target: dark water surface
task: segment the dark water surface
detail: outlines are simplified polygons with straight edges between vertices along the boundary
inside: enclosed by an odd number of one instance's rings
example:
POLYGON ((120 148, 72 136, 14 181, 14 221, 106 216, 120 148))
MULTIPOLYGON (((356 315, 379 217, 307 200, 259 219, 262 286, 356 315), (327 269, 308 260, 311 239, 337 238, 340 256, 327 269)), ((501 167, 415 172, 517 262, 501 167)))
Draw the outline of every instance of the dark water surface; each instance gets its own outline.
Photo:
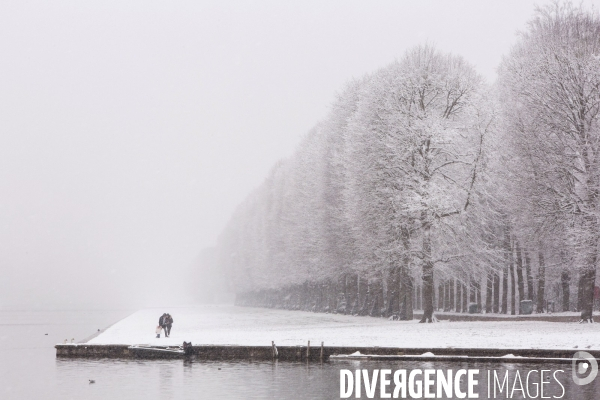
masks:
MULTIPOLYGON (((545 365, 424 362, 374 362, 334 361, 326 363, 256 362, 215 362, 172 360, 102 360, 56 359, 54 344, 73 337, 79 341, 129 314, 127 310, 107 311, 0 311, 0 361, 0 398, 5 399, 255 399, 340 399, 340 370, 366 369, 371 373, 376 369, 405 370, 422 369, 479 369, 479 398, 488 399, 487 371, 497 370, 500 376, 509 371, 509 384, 512 389, 518 371, 525 387, 527 373, 531 370, 565 370, 557 375, 564 388, 563 399, 600 400, 600 377, 588 386, 576 386, 571 379, 571 366, 567 364, 551 364, 545 365), (90 385, 88 379, 93 379, 97 382, 90 385)), ((545 386, 546 396, 561 396, 563 390, 552 377, 545 386)), ((540 374, 534 372, 529 385, 531 397, 535 396, 540 374)), ((512 398, 531 398, 523 395, 517 388, 512 398)), ((380 398, 378 386, 375 398, 380 398)), ((496 398, 508 398, 499 393, 496 398)), ((363 387, 362 398, 367 398, 363 387)), ((464 381, 461 387, 466 390, 464 381)))

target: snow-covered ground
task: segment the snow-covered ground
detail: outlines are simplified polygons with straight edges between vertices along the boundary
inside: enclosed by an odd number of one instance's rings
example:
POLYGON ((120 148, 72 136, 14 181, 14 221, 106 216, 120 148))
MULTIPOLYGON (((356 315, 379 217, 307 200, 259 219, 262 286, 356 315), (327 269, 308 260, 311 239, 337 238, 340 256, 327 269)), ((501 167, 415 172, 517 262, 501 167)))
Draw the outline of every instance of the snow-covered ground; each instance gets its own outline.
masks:
POLYGON ((179 345, 185 340, 194 344, 237 345, 270 345, 272 340, 278 345, 305 345, 309 339, 312 346, 319 346, 321 341, 330 346, 375 346, 437 348, 444 347, 487 348, 592 349, 600 350, 600 323, 588 324, 530 321, 484 321, 442 322, 431 324, 420 324, 416 321, 402 322, 376 318, 314 313, 307 312, 224 306, 195 306, 164 309, 143 309, 116 323, 88 342, 95 344, 132 344, 179 345), (174 319, 171 337, 156 339, 154 331, 163 312, 169 312, 174 319))

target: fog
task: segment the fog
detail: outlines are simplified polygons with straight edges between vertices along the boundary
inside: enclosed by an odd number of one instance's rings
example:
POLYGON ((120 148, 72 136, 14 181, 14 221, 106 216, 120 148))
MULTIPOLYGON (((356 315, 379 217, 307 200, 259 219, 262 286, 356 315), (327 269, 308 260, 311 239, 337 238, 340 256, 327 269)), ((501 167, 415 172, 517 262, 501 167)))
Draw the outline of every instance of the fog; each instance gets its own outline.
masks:
POLYGON ((495 68, 534 9, 533 1, 516 0, 499 2, 457 1, 350 2, 346 1, 258 2, 151 2, 145 1, 43 2, 3 1, 0 11, 0 308, 121 308, 188 303, 197 298, 186 282, 191 264, 204 247, 213 245, 237 204, 262 181, 275 161, 290 154, 304 133, 327 114, 329 104, 345 82, 388 64, 410 47, 425 42, 466 57, 490 83, 495 79, 495 68))

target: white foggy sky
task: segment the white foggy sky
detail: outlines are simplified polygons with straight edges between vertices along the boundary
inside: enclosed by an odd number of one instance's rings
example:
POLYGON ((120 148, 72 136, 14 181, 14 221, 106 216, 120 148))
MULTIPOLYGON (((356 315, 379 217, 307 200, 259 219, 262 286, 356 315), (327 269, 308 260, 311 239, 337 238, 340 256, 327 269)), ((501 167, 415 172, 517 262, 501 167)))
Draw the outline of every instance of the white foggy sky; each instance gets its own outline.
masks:
MULTIPOLYGON (((0 11, 0 307, 69 307, 136 306, 186 301, 178 292, 188 265, 203 247, 213 244, 234 209, 254 187, 260 184, 275 161, 290 154, 302 136, 325 115, 336 92, 346 81, 385 66, 410 47, 428 41, 443 50, 463 55, 491 82, 495 79, 495 68, 533 12, 534 1, 298 1, 190 2, 108 1, 2 1, 0 11)), ((600 1, 583 1, 589 6, 600 1)))

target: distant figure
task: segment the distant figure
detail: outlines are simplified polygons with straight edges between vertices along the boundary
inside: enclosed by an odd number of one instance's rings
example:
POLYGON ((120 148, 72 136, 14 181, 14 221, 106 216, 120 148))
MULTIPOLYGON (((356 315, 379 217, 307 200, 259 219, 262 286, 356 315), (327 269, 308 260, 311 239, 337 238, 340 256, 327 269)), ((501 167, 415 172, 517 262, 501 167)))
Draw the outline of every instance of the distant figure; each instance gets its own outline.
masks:
POLYGON ((162 330, 162 326, 160 325, 159 324, 156 328, 156 338, 160 338, 160 334, 162 330))
MULTIPOLYGON (((159 318, 159 322, 158 324, 161 329, 165 329, 165 337, 168 337, 166 330, 166 318, 167 314, 166 313, 162 313, 164 314, 159 318)), ((161 337, 160 336, 160 332, 158 330, 158 326, 157 329, 157 338, 161 337)))
POLYGON ((168 337, 170 336, 172 325, 174 321, 171 315, 169 314, 167 314, 165 320, 165 336, 168 337))

